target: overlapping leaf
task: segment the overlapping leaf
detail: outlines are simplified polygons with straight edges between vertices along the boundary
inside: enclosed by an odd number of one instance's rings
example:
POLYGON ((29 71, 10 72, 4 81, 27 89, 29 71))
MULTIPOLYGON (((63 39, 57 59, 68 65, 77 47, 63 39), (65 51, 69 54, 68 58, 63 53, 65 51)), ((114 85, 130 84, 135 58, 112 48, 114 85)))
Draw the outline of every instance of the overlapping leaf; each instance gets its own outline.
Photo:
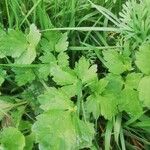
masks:
POLYGON ((137 73, 133 72, 134 73, 131 73, 127 75, 125 83, 125 87, 133 89, 137 89, 140 81, 142 77, 142 74, 141 73, 137 73))
POLYGON ((15 80, 19 86, 25 85, 26 83, 30 83, 35 79, 35 75, 33 70, 30 68, 14 68, 12 69, 15 73, 15 80))
POLYGON ((97 117, 99 117, 101 113, 100 102, 100 97, 99 96, 91 95, 87 98, 86 105, 86 110, 88 113, 92 113, 94 118, 97 119, 99 118, 97 117))
POLYGON ((63 33, 65 34, 62 34, 61 38, 60 38, 55 46, 55 51, 59 53, 60 52, 66 51, 68 47, 69 43, 67 40, 68 38, 67 33, 63 33))
POLYGON ((121 93, 121 95, 119 103, 119 107, 120 111, 125 111, 132 117, 133 117, 137 115, 142 114, 142 106, 138 96, 138 92, 129 88, 124 89, 121 93))
POLYGON ((147 75, 149 75, 150 73, 150 67, 149 66, 150 62, 150 58, 149 60, 150 56, 150 44, 146 44, 142 45, 139 49, 139 50, 136 54, 136 61, 135 62, 137 66, 140 70, 141 72, 147 75))
POLYGON ((83 84, 89 83, 94 80, 95 80, 97 76, 96 71, 97 73, 97 65, 94 65, 90 66, 90 64, 88 60, 87 61, 85 57, 81 57, 78 62, 77 64, 76 62, 75 71, 75 72, 80 80, 81 80, 83 84))
POLYGON ((116 50, 106 50, 108 51, 103 51, 104 58, 105 62, 104 65, 110 70, 108 71, 114 74, 120 74, 128 70, 131 70, 131 61, 129 57, 124 57, 121 53, 116 50))
POLYGON ((65 110, 72 109, 73 105, 74 104, 70 101, 70 97, 67 96, 69 95, 67 95, 62 91, 60 90, 62 89, 50 88, 49 87, 48 92, 47 90, 44 94, 40 95, 38 99, 41 105, 40 107, 44 110, 46 111, 47 110, 65 110))
POLYGON ((92 125, 88 123, 84 123, 84 122, 75 117, 72 117, 71 113, 68 111, 53 110, 46 113, 42 114, 37 117, 37 120, 33 126, 33 132, 34 132, 36 136, 36 140, 39 144, 39 149, 42 150, 49 149, 54 150, 58 150, 62 149, 63 150, 78 149, 88 147, 90 147, 92 143, 92 141, 94 134, 94 130, 92 125))
POLYGON ((100 103, 101 115, 105 117, 105 119, 109 119, 110 120, 119 112, 118 109, 118 101, 119 101, 118 97, 112 94, 107 94, 99 97, 100 101, 100 103))
POLYGON ((23 150, 23 149, 25 145, 25 139, 22 133, 17 129, 13 127, 7 127, 9 128, 5 128, 2 132, 1 137, 1 147, 5 150, 23 150))
POLYGON ((59 53, 62 52, 66 51, 68 47, 69 44, 67 40, 68 39, 67 34, 68 33, 65 33, 61 34, 60 32, 56 31, 49 31, 45 33, 44 36, 44 37, 41 41, 42 50, 46 52, 54 51, 59 53))
POLYGON ((28 44, 26 38, 26 36, 20 31, 12 29, 9 29, 7 32, 1 31, 0 36, 1 34, 0 41, 0 58, 7 57, 5 56, 10 56, 14 58, 16 58, 20 57, 23 52, 27 49, 28 44))
POLYGON ((39 31, 35 25, 33 23, 30 27, 30 31, 28 35, 27 36, 28 47, 27 48, 21 55, 20 57, 16 59, 15 63, 20 64, 30 64, 35 60, 36 56, 36 47, 40 40, 41 36, 40 32, 39 31))
POLYGON ((48 149, 55 150, 61 150, 59 149, 65 150, 74 149, 76 144, 76 136, 75 129, 73 126, 70 114, 67 112, 63 111, 50 111, 50 112, 40 115, 37 118, 37 122, 34 124, 33 129, 36 135, 36 140, 39 144, 39 149, 42 150, 48 149))
POLYGON ((140 80, 140 82, 138 87, 139 95, 139 99, 143 102, 144 106, 150 108, 150 85, 149 87, 150 83, 150 76, 146 76, 144 77, 140 80))
POLYGON ((73 84, 77 82, 77 78, 72 71, 73 70, 68 71, 70 70, 66 71, 68 70, 64 70, 57 65, 55 67, 54 65, 51 69, 51 72, 50 70, 52 77, 53 75, 53 80, 59 85, 68 85, 73 84))

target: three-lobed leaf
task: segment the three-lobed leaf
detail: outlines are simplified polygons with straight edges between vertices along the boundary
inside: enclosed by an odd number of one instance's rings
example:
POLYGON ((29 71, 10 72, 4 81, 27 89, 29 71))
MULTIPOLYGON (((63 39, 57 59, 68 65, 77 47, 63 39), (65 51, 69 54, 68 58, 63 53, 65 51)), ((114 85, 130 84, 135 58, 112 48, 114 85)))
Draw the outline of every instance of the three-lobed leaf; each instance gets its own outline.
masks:
POLYGON ((105 50, 104 52, 103 50, 104 61, 105 59, 104 65, 108 68, 109 72, 113 73, 114 74, 121 74, 126 71, 129 70, 131 70, 131 61, 129 57, 126 57, 122 54, 116 50, 105 50))
POLYGON ((96 75, 97 69, 97 65, 94 65, 90 66, 90 64, 88 60, 87 61, 85 57, 81 57, 78 62, 77 64, 76 62, 75 70, 74 68, 76 74, 78 78, 79 79, 81 80, 83 84, 85 84, 89 83, 93 81, 97 78, 97 73, 96 75))

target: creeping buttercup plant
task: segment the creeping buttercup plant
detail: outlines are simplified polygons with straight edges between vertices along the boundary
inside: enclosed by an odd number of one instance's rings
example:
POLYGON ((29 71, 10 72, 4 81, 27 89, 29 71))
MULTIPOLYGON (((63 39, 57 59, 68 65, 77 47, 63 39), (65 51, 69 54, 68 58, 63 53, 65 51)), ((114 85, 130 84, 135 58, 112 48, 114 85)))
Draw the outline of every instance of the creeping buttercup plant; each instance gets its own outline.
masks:
MULTIPOLYGON (((148 33, 149 30, 142 32, 137 40, 137 28, 134 27, 137 22, 131 23, 132 17, 140 23, 145 16, 144 22, 148 22, 146 0, 140 1, 141 7, 136 0, 126 2, 120 14, 121 18, 117 20, 117 17, 107 9, 101 6, 96 5, 90 1, 85 2, 83 6, 89 6, 88 10, 84 9, 85 12, 89 11, 89 15, 85 15, 80 22, 84 21, 97 22, 94 17, 99 11, 103 15, 97 21, 101 21, 99 25, 105 25, 113 26, 112 23, 121 22, 117 30, 108 27, 104 28, 95 27, 96 25, 91 28, 78 28, 74 27, 66 28, 54 28, 50 19, 49 10, 58 11, 55 6, 49 7, 49 1, 33 1, 33 5, 29 12, 24 11, 31 5, 23 2, 21 6, 18 0, 8 2, 9 1, 5 0, 8 26, 1 21, 3 24, 0 30, 0 129, 0 150, 30 150, 34 149, 45 150, 72 150, 87 149, 96 150, 103 149, 107 150, 112 149, 118 150, 135 149, 149 149, 150 145, 149 138, 150 118, 149 120, 150 97, 150 69, 149 65, 150 49, 150 43, 148 33), (116 38, 115 47, 108 46, 109 42, 108 40, 109 36, 105 31, 113 30, 113 32, 119 32, 116 38), (145 15, 140 18, 140 13, 134 11, 134 7, 133 3, 143 10, 145 8, 145 15), (11 17, 11 12, 19 11, 16 6, 20 6, 21 12, 24 17, 23 21, 15 12, 11 17), (84 53, 75 50, 87 50, 86 54, 92 55, 95 57, 93 61, 84 53), (104 46, 100 47, 95 45, 99 39, 104 46), (13 27, 13 18, 18 22, 13 27), (83 31, 89 30, 85 38, 83 31), (91 29, 95 31, 95 37, 91 34, 91 29), (90 5, 96 9, 91 12, 90 5), (69 30, 78 30, 81 32, 75 31, 69 32, 69 30), (99 30, 105 32, 99 35, 99 30), (93 44, 86 42, 94 40, 93 44), (82 45, 75 47, 73 44, 82 45), (30 21, 35 22, 30 25, 30 21), (29 15, 34 14, 33 18, 29 15), (130 27, 132 31, 127 30, 130 27), (126 10, 130 10, 129 14, 126 10)), ((79 7, 77 1, 73 0, 71 4, 73 13, 70 26, 74 26, 75 4, 79 7)), ((54 15, 53 19, 58 17, 62 18, 63 9, 60 13, 54 15)), ((113 0, 112 4, 117 6, 121 1, 113 0)), ((105 1, 107 5, 110 1, 105 1)), ((81 7, 77 12, 84 8, 81 7)))

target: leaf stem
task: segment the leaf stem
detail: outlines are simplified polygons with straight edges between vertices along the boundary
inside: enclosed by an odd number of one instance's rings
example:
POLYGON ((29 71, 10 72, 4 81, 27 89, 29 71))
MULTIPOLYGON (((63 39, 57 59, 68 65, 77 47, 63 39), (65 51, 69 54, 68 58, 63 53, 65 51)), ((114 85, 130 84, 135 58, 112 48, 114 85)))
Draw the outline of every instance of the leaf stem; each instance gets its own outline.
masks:
POLYGON ((79 80, 77 84, 77 94, 78 92, 77 97, 77 111, 78 117, 80 114, 81 107, 80 109, 81 104, 82 92, 82 82, 79 80))

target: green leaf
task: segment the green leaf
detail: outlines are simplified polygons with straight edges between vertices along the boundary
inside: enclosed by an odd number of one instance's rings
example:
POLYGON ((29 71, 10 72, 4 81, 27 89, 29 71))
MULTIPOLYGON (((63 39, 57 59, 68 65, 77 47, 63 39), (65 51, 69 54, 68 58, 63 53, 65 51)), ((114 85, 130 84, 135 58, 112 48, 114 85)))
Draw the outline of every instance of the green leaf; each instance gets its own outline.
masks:
POLYGON ((35 79, 35 75, 32 69, 30 68, 14 68, 12 69, 15 73, 15 80, 19 86, 26 85, 24 84, 30 83, 35 79))
POLYGON ((5 80, 6 72, 7 71, 5 71, 1 69, 0 70, 0 87, 5 80))
POLYGON ((73 113, 73 114, 68 111, 58 111, 54 110, 46 113, 42 114, 37 117, 37 120, 33 126, 33 129, 32 129, 36 136, 36 142, 39 143, 39 149, 42 150, 48 149, 55 150, 67 150, 76 149, 87 148, 91 146, 92 146, 92 141, 94 137, 94 129, 92 124, 83 122, 84 121, 79 120, 77 116, 73 113))
POLYGON ((118 107, 117 109, 118 103, 118 97, 112 94, 106 94, 102 96, 99 96, 100 102, 101 115, 105 117, 105 119, 111 120, 118 112, 118 107))
POLYGON ((68 67, 69 65, 69 56, 64 52, 60 52, 62 53, 59 53, 57 57, 58 63, 59 66, 63 68, 64 67, 68 67))
POLYGON ((48 53, 52 51, 55 51, 55 46, 58 42, 61 37, 61 33, 57 31, 48 31, 44 33, 43 36, 43 37, 40 43, 41 44, 41 48, 44 52, 48 53))
MULTIPOLYGON (((25 107, 23 106, 21 106, 15 109, 15 110, 10 112, 9 114, 11 115, 11 121, 13 125, 17 128, 21 125, 20 124, 22 121, 22 117, 24 113, 25 109, 25 107)), ((19 129, 20 129, 21 128, 19 128, 19 129)))
POLYGON ((121 91, 123 87, 124 82, 123 81, 122 77, 119 75, 115 75, 110 73, 109 75, 108 73, 106 77, 105 77, 108 82, 108 83, 105 89, 107 89, 103 92, 108 93, 112 93, 116 95, 120 94, 121 91))
POLYGON ((38 44, 41 38, 41 33, 40 32, 35 25, 36 24, 31 24, 30 27, 30 31, 28 35, 27 34, 27 39, 30 45, 33 45, 31 46, 36 47, 38 44))
POLYGON ((56 60, 55 56, 51 53, 50 52, 48 53, 43 53, 43 54, 39 59, 43 62, 41 63, 45 63, 48 64, 46 63, 51 64, 56 64, 56 60))
POLYGON ((72 71, 65 71, 58 66, 54 66, 51 68, 51 72, 50 70, 52 77, 53 75, 53 80, 59 85, 66 85, 73 84, 77 82, 77 78, 76 77, 73 73, 72 71))
POLYGON ((22 133, 17 129, 13 127, 7 127, 9 128, 4 128, 1 134, 1 147, 5 150, 23 150, 23 149, 25 145, 25 139, 22 133))
POLYGON ((16 58, 20 57, 25 50, 26 50, 28 45, 26 37, 22 32, 17 30, 9 29, 7 33, 3 31, 0 35, 1 35, 0 40, 0 58, 7 57, 5 56, 10 56, 14 58, 16 58))
POLYGON ((145 75, 149 75, 150 73, 150 67, 149 66, 150 62, 150 58, 149 60, 150 56, 150 44, 145 44, 140 47, 138 52, 136 52, 136 59, 135 63, 142 73, 147 74, 145 75))
POLYGON ((83 84, 89 83, 95 80, 97 77, 96 70, 97 72, 97 65, 94 65, 90 66, 90 64, 88 60, 87 61, 85 57, 81 57, 79 61, 78 62, 77 64, 76 62, 75 71, 75 72, 80 80, 81 80, 83 84))
POLYGON ((93 82, 90 86, 90 88, 92 92, 98 94, 102 94, 105 90, 109 82, 106 78, 105 78, 98 80, 98 79, 93 82))
POLYGON ((126 71, 129 70, 131 70, 131 60, 127 57, 124 56, 116 50, 105 50, 107 51, 103 51, 104 58, 105 62, 104 65, 110 70, 108 71, 114 74, 121 74, 126 71))
MULTIPOLYGON (((21 115, 19 114, 19 116, 17 117, 17 112, 15 117, 16 117, 15 119, 19 125, 18 128, 20 131, 25 131, 26 130, 26 131, 29 130, 29 132, 32 126, 31 122, 30 122, 26 120, 26 121, 25 120, 22 120, 22 117, 24 112, 21 115), (19 117, 20 117, 20 120, 19 120, 19 117), (18 120, 17 119, 18 119, 18 120)), ((24 110, 25 111, 25 110, 24 110)), ((14 116, 13 116, 14 117, 14 116)), ((14 119, 14 118, 13 118, 14 119)), ((15 123, 15 122, 14 123, 15 123)))
POLYGON ((94 94, 95 95, 91 95, 88 97, 86 102, 87 112, 92 113, 95 118, 98 118, 100 114, 106 118, 104 119, 108 119, 111 120, 118 112, 118 108, 119 96, 121 91, 123 87, 123 81, 121 76, 112 74, 108 74, 106 77, 96 82, 92 82, 94 83, 90 85, 90 87, 91 89, 94 94))
POLYGON ((125 83, 125 87, 133 89, 137 89, 140 81, 142 77, 142 74, 141 73, 137 73, 133 72, 134 73, 131 73, 127 75, 125 83))
POLYGON ((29 45, 27 50, 24 52, 23 53, 20 57, 16 59, 15 63, 18 64, 30 64, 35 60, 36 56, 36 52, 34 47, 30 45, 29 45))
POLYGON ((77 96, 77 84, 71 84, 73 85, 68 85, 61 87, 61 91, 66 94, 69 98, 74 97, 76 94, 77 96))
POLYGON ((51 150, 68 150, 75 149, 76 145, 76 132, 72 122, 72 119, 70 113, 67 111, 58 111, 54 110, 47 113, 42 114, 37 117, 37 120, 33 126, 33 132, 35 133, 36 137, 36 142, 40 143, 39 144, 39 149, 42 150, 50 149, 51 150))
POLYGON ((68 38, 67 33, 68 32, 64 33, 60 36, 62 37, 60 38, 55 46, 55 51, 59 53, 62 52, 66 51, 68 47, 69 43, 67 40, 68 38))
POLYGON ((38 97, 38 101, 40 102, 41 106, 40 106, 42 109, 47 111, 48 110, 66 110, 71 109, 73 108, 73 104, 72 102, 66 94, 61 91, 61 89, 57 89, 53 87, 54 88, 49 88, 48 91, 47 91, 43 94, 38 97))
POLYGON ((142 108, 142 106, 139 100, 138 96, 138 92, 129 88, 125 88, 121 93, 121 95, 119 103, 119 107, 120 111, 125 111, 132 117, 136 116, 143 113, 142 108))
POLYGON ((86 110, 88 113, 92 113, 94 118, 97 120, 101 113, 100 104, 100 98, 99 97, 94 95, 89 95, 91 96, 87 97, 86 106, 86 110))
POLYGON ((150 85, 149 87, 150 83, 150 76, 146 76, 144 77, 140 80, 140 82, 138 87, 139 95, 139 99, 143 102, 144 106, 150 108, 150 85))
POLYGON ((79 119, 75 116, 75 120, 74 125, 76 129, 77 145, 78 145, 76 149, 80 149, 89 148, 93 145, 92 142, 94 137, 94 133, 95 133, 93 124, 89 123, 90 122, 85 122, 79 119))
POLYGON ((43 55, 38 59, 42 60, 40 61, 46 65, 41 65, 38 69, 38 73, 37 74, 40 79, 48 80, 47 79, 47 78, 50 74, 50 69, 52 65, 53 67, 54 63, 56 66, 57 62, 57 61, 55 57, 52 53, 48 52, 47 52, 43 53, 43 55))
POLYGON ((50 75, 50 67, 52 67, 48 64, 44 64, 46 65, 41 65, 37 70, 37 74, 39 78, 39 79, 48 80, 48 76, 50 75))
POLYGON ((40 32, 39 31, 35 25, 33 23, 30 27, 30 31, 28 35, 27 34, 27 39, 28 43, 29 43, 27 48, 26 51, 24 51, 20 57, 16 59, 15 63, 18 64, 30 64, 35 60, 36 56, 36 48, 40 40, 41 36, 40 32))
POLYGON ((24 149, 25 150, 33 150, 35 138, 35 136, 32 132, 32 134, 26 136, 25 139, 25 144, 26 142, 24 149))
POLYGON ((2 37, 0 39, 0 57, 10 56, 14 58, 15 58, 15 63, 20 64, 31 64, 34 60, 36 56, 36 50, 35 50, 38 43, 40 39, 41 35, 34 24, 33 23, 30 27, 30 31, 28 35, 26 37, 22 32, 15 30, 8 30, 8 33, 3 32, 2 34, 1 32, 2 37))

